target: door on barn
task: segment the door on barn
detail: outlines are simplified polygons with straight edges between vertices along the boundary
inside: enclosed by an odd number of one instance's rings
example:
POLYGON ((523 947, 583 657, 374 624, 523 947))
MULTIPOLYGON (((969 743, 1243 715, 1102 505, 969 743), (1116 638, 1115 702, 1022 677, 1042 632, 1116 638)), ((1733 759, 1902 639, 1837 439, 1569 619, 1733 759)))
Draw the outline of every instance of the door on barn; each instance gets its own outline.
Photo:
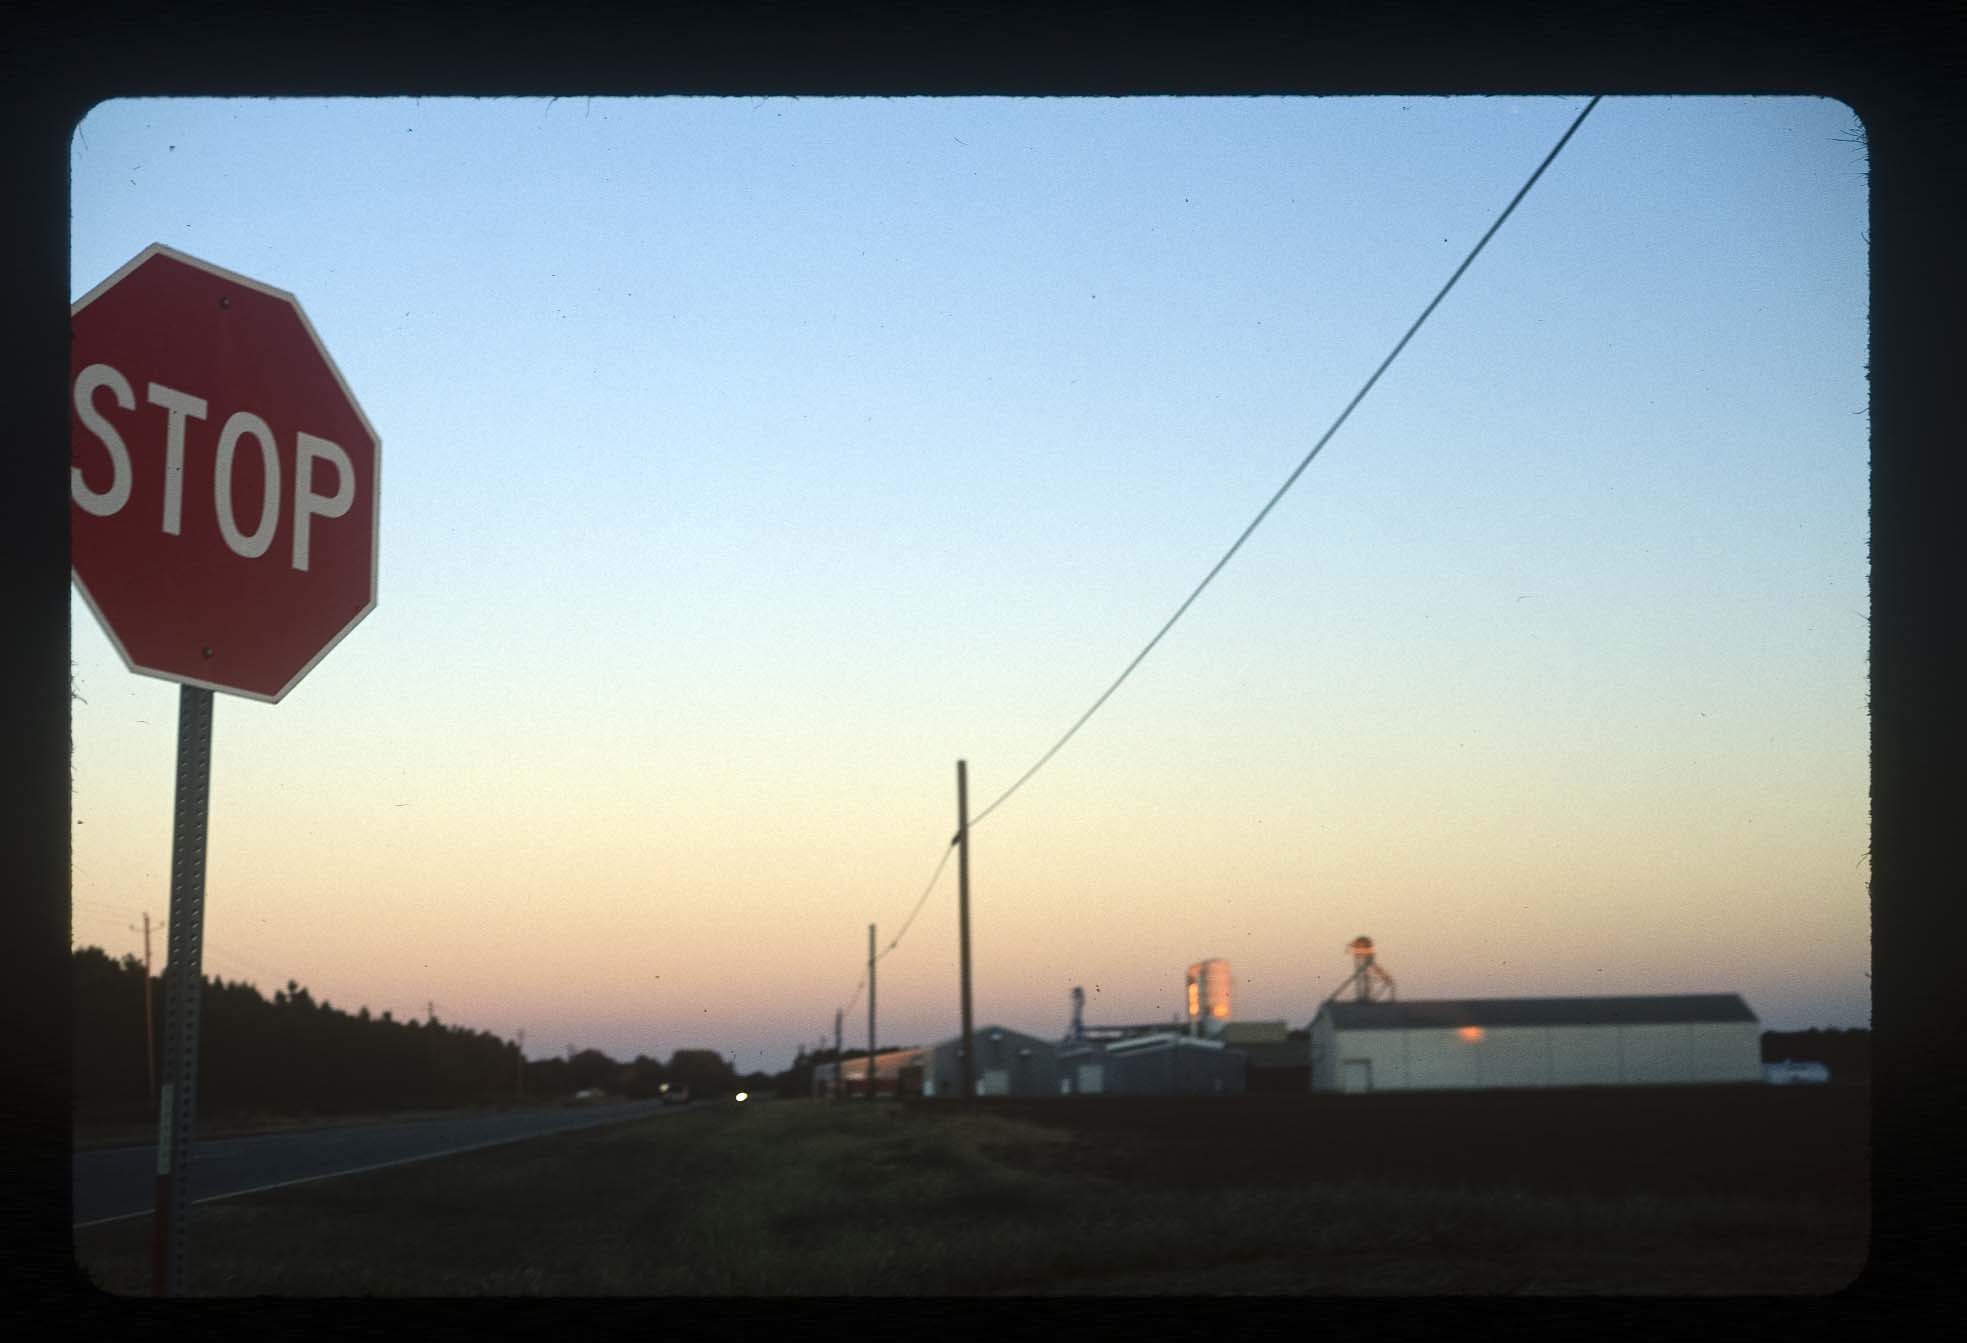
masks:
POLYGON ((1348 1059, 1342 1061, 1343 1076, 1342 1081, 1342 1091, 1349 1093, 1371 1091, 1371 1060, 1348 1059))

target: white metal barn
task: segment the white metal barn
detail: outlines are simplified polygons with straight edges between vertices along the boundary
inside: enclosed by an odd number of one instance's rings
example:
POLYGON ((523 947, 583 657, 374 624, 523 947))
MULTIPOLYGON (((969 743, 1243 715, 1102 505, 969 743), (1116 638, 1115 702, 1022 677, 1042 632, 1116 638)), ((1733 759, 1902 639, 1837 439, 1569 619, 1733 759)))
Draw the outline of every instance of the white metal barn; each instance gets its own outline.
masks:
POLYGON ((1416 1090, 1763 1082, 1759 1021, 1738 994, 1633 997, 1327 1002, 1310 1025, 1313 1091, 1416 1090))

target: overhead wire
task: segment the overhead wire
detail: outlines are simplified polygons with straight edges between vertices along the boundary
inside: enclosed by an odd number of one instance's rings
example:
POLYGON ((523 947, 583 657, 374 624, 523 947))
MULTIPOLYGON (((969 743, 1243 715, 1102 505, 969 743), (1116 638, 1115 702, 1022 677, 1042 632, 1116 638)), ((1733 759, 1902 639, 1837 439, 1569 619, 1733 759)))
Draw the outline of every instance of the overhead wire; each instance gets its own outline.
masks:
MULTIPOLYGON (((884 948, 879 951, 875 958, 877 963, 895 949, 918 915, 932 892, 961 835, 950 841, 929 880, 901 928, 884 948)), ((852 1009, 861 991, 866 985, 866 976, 863 975, 846 1006, 840 1009, 843 1013, 852 1009)))
POLYGON ((145 911, 137 906, 122 904, 90 897, 71 896, 71 907, 87 907, 103 912, 113 912, 124 916, 140 917, 145 911))
POLYGON ((877 961, 884 958, 895 949, 923 907, 960 839, 960 833, 944 849, 940 859, 921 895, 900 929, 887 946, 876 957, 877 961))
POLYGON ((1520 203, 1600 100, 1593 97, 1385 358, 1239 536, 1170 617, 1107 688, 1051 748, 1000 795, 968 822, 972 828, 988 817, 1056 755, 1118 689, 1217 576, 1337 432, 1520 203))
MULTIPOLYGON (((1334 436, 1453 288, 1599 103, 1601 96, 1593 96, 1378 366, 1241 533, 1172 614, 1093 703, 1040 758, 995 799, 965 823, 972 829, 1005 803, 1065 746, 1133 673, 1230 561, 1334 436)), ((895 949, 930 896, 949 858, 964 836, 961 830, 947 845, 928 883, 901 929, 876 958, 877 962, 895 949)), ((855 1002, 866 983, 865 974, 853 993, 855 1002)))

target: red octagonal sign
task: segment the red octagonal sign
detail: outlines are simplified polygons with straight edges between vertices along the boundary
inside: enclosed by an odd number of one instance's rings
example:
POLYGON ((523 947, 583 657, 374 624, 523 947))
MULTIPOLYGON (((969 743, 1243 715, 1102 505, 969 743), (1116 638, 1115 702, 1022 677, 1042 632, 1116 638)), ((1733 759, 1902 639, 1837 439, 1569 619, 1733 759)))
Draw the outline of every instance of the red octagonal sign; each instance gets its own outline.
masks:
POLYGON ((74 579, 131 670, 276 703, 375 605, 380 441, 293 296, 155 244, 71 306, 71 552, 74 579))

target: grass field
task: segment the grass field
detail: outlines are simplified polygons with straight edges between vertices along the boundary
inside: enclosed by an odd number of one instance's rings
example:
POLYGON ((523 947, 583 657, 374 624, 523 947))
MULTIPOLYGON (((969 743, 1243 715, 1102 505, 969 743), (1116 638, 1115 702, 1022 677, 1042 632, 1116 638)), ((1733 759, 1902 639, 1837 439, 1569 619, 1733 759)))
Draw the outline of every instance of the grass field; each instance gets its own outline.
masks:
MULTIPOLYGON (((1869 1210, 1846 1195, 1800 1192, 1553 1194, 1511 1183, 1428 1187, 1389 1178, 1339 1179, 1283 1161, 1202 1181, 1142 1124, 1116 1143, 1112 1107, 1091 1130, 1019 1114, 1014 1108, 780 1103, 715 1106, 202 1206, 193 1219, 189 1274, 194 1295, 445 1296, 1308 1294, 1825 1294, 1849 1284, 1865 1262, 1869 1210)), ((134 1295, 148 1291, 148 1218, 77 1232, 77 1261, 101 1289, 134 1295)))

